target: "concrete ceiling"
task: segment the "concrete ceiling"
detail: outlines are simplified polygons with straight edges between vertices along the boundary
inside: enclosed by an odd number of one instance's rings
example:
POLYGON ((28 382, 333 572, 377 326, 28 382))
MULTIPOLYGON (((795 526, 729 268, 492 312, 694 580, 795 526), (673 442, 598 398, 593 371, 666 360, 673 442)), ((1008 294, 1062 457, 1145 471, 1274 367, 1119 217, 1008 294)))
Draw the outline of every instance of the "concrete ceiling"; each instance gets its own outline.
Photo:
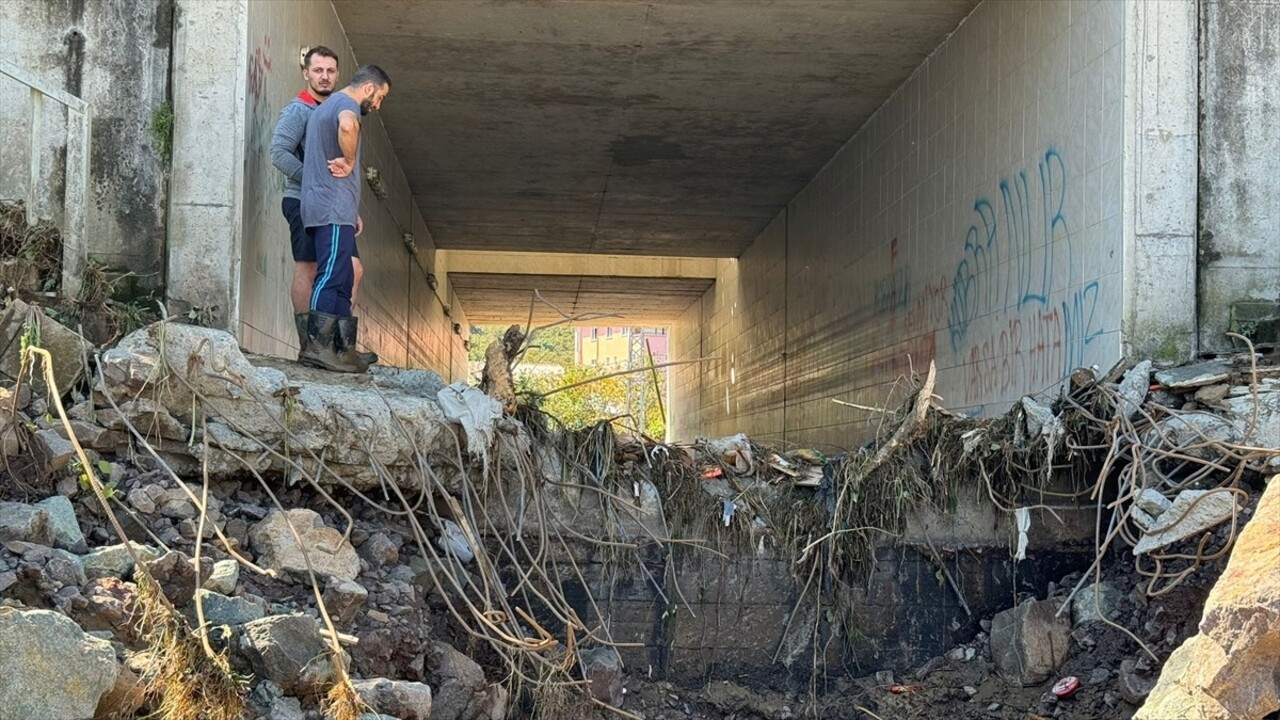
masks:
POLYGON ((359 60, 384 66, 395 86, 381 113, 418 203, 439 248, 723 257, 737 257, 758 233, 976 4, 976 0, 333 0, 359 60))

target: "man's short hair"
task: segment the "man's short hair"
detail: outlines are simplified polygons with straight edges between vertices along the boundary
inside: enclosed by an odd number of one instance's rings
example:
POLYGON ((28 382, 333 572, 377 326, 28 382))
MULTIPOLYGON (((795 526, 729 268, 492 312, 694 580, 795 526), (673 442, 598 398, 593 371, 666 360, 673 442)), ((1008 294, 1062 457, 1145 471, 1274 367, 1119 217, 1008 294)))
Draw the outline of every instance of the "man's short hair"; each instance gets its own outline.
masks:
POLYGON ((352 87, 358 87, 367 83, 373 83, 379 86, 385 85, 389 90, 391 83, 388 74, 378 66, 370 64, 360 66, 353 75, 349 84, 352 87))
POLYGON ((338 56, 334 51, 324 46, 316 46, 309 49, 304 56, 303 61, 303 69, 309 68, 313 57, 317 56, 334 59, 336 64, 340 63, 338 56))

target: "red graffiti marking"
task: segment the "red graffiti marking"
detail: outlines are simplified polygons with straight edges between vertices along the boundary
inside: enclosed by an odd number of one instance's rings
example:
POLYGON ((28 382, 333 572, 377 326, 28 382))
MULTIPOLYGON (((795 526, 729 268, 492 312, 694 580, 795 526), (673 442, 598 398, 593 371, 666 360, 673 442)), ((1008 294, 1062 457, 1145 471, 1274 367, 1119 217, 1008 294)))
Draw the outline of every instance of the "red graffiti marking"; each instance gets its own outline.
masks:
POLYGON ((267 76, 273 66, 270 53, 271 47, 271 37, 265 35, 260 45, 253 51, 248 70, 248 90, 255 106, 261 101, 265 93, 267 76))

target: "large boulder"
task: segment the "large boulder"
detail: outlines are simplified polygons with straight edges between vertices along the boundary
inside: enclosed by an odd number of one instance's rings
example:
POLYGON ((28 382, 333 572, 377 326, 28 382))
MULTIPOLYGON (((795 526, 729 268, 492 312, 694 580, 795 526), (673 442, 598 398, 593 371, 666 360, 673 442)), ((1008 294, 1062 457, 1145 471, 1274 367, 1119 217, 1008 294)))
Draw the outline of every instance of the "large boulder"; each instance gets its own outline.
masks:
POLYGON ((1276 659, 1280 657, 1280 483, 1273 477, 1247 525, 1237 539, 1227 566, 1208 597, 1197 633, 1171 654, 1145 704, 1135 716, 1136 720, 1162 720, 1166 718, 1185 718, 1193 720, 1226 720, 1230 718, 1263 718, 1280 709, 1280 677, 1276 659))
POLYGON ((430 714, 431 720, 499 720, 506 716, 507 694, 501 686, 488 684, 483 671, 477 663, 448 644, 436 641, 432 643, 428 654, 433 676, 436 680, 430 714))
MULTIPOLYGON (((291 457, 313 473, 321 483, 336 483, 338 478, 359 488, 378 487, 383 478, 379 466, 408 487, 417 487, 418 456, 454 447, 454 436, 437 403, 436 394, 443 384, 434 373, 380 368, 359 376, 330 373, 270 358, 244 356, 232 334, 199 326, 158 323, 128 335, 114 348, 103 353, 101 365, 106 380, 95 389, 122 404, 123 419, 103 410, 104 426, 119 430, 127 418, 143 432, 167 428, 156 440, 184 440, 184 419, 190 417, 194 391, 205 398, 211 415, 208 427, 210 441, 209 472, 214 478, 238 475, 249 465, 263 471, 288 472, 291 467, 281 458, 263 456, 263 448, 289 448, 291 457), (319 456, 332 472, 315 473, 319 456), (168 372, 182 376, 165 380, 168 372)), ((163 452, 179 472, 199 471, 205 443, 161 443, 163 452)))
POLYGON ((353 581, 359 573, 360 559, 354 547, 336 530, 325 525, 323 520, 316 512, 306 509, 293 509, 285 512, 275 511, 250 529, 250 538, 254 549, 258 554, 259 564, 287 576, 302 580, 307 579, 308 559, 311 569, 323 580, 326 576, 353 581))
POLYGON ((1067 659, 1070 645, 1071 621, 1068 617, 1057 617, 1058 604, 1051 600, 1028 600, 1015 607, 997 614, 992 620, 990 636, 990 650, 999 673, 1010 682, 1024 687, 1040 683, 1049 678, 1067 659))
POLYGON ((21 611, 10 608, 0 609, 0 716, 28 720, 80 720, 93 718, 100 699, 114 687, 119 669, 111 643, 85 634, 72 620, 55 612, 40 610, 21 611))
POLYGON ((312 695, 326 692, 338 678, 331 656, 329 645, 321 638, 317 621, 303 614, 270 616, 244 624, 239 649, 251 666, 257 677, 272 680, 288 695, 312 695))
POLYGON ((353 686, 362 700, 378 713, 393 716, 402 720, 429 720, 432 716, 432 694, 430 686, 420 683, 377 678, 373 679, 353 681, 353 686))

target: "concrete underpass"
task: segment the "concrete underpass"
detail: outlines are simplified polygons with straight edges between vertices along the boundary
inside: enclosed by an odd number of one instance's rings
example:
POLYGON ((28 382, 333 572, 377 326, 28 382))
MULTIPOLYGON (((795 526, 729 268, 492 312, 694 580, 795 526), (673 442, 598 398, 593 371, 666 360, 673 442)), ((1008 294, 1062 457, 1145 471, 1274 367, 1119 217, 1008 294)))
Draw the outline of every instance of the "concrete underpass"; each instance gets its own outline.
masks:
MULTIPOLYGON (((526 320, 534 288, 564 313, 617 312, 629 324, 670 326, 673 359, 716 358, 716 362, 671 371, 672 437, 745 431, 756 437, 849 447, 865 435, 870 415, 831 403, 832 398, 873 406, 892 401, 894 380, 937 363, 940 395, 958 412, 996 413, 1025 393, 1050 390, 1078 366, 1106 367, 1128 352, 1183 360, 1199 349, 1219 349, 1235 303, 1261 299, 1276 250, 1243 240, 1260 222, 1240 212, 1247 200, 1207 194, 1197 164, 1230 161, 1197 138, 1251 133, 1196 115, 1200 92, 1254 108, 1270 82, 1258 73, 1243 87, 1225 81, 1232 45, 1201 61, 1198 47, 1266 15, 1184 3, 923 1, 753 2, 191 2, 116 17, 76 4, 74 17, 48 8, 28 32, 14 34, 24 3, 6 3, 5 53, 57 86, 73 75, 95 106, 91 194, 129 193, 129 213, 88 212, 99 229, 79 252, 154 268, 175 308, 192 309, 235 331, 247 349, 288 356, 293 341, 284 284, 291 265, 279 210, 280 179, 266 152, 276 115, 300 88, 298 61, 304 48, 321 43, 340 51, 344 72, 361 61, 389 71, 395 91, 365 132, 365 292, 358 305, 366 344, 393 365, 428 367, 461 379, 468 324, 526 320), (152 145, 146 113, 124 114, 110 100, 120 92, 157 106, 171 87, 175 119, 171 173, 110 161, 128 147, 152 145), (157 69, 107 87, 105 72, 69 73, 68 64, 116 58, 99 40, 54 53, 73 24, 84 38, 122 36, 133 65, 157 69), (1208 197, 1217 240, 1197 266, 1197 201, 1208 197), (126 239, 165 226, 166 257, 126 239), (172 66, 168 84, 154 73, 172 66)), ((34 193, 56 215, 58 156, 50 156, 51 182, 34 193)), ((15 167, 4 184, 26 198, 28 173, 15 167)), ((60 127, 47 133, 52 148, 72 137, 60 127)), ((540 320, 556 312, 538 303, 540 320)))
MULTIPOLYGON (((1079 367, 1104 374, 1123 359, 1172 365, 1243 350, 1233 331, 1270 350, 1280 327, 1280 192, 1272 102, 1280 91, 1280 4, 1199 0, 163 0, 159 2, 0 1, 0 91, 0 143, 25 150, 0 163, 0 195, 63 229, 63 288, 76 288, 90 262, 132 270, 131 287, 162 294, 172 316, 228 333, 253 357, 294 358, 298 352, 288 289, 293 267, 281 205, 283 183, 268 154, 275 119, 302 87, 298 65, 305 50, 319 44, 338 51, 344 78, 361 63, 379 64, 393 79, 389 99, 362 126, 361 342, 392 367, 433 370, 445 383, 467 380, 470 327, 608 316, 594 325, 666 328, 669 345, 667 440, 746 436, 763 447, 821 449, 819 465, 865 445, 934 367, 936 405, 958 423, 1003 415, 1027 396, 1055 397, 1079 367)), ((1096 549, 1094 506, 1014 514, 992 495, 902 522, 901 535, 866 547, 866 586, 851 604, 870 628, 867 670, 913 667, 988 632, 979 621, 1084 570, 1096 549), (1021 522, 1034 516, 1029 562, 1011 558, 1021 522)), ((679 583, 721 594, 696 598, 682 629, 670 630, 659 581, 632 583, 605 605, 621 636, 630 632, 629 672, 701 681, 722 670, 765 678, 799 610, 792 557, 766 557, 762 545, 679 568, 679 583)), ((267 359, 286 381, 323 386, 328 398, 372 393, 364 376, 325 385, 324 374, 267 359)), ((1240 369, 1222 372, 1219 402, 1246 397, 1240 369)), ((574 591, 588 597, 610 570, 597 557, 574 591)), ((1163 396, 1204 409, 1197 385, 1167 386, 1163 396)), ((368 473, 354 444, 342 461, 368 473)), ((665 577, 667 556, 643 557, 665 577)))

